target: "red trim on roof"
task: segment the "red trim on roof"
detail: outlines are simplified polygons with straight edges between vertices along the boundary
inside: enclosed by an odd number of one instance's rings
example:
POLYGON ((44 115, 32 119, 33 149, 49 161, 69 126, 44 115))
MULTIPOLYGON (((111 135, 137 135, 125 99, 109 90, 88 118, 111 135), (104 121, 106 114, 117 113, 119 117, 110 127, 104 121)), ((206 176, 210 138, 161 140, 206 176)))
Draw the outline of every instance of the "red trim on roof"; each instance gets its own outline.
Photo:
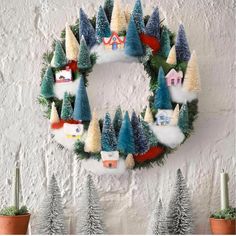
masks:
POLYGON ((114 36, 118 39, 118 42, 115 43, 120 44, 126 43, 125 42, 125 36, 123 41, 122 39, 121 41, 121 39, 117 33, 116 32, 112 32, 112 33, 107 43, 105 42, 104 38, 102 39, 104 44, 107 45, 111 44, 111 41, 114 36))

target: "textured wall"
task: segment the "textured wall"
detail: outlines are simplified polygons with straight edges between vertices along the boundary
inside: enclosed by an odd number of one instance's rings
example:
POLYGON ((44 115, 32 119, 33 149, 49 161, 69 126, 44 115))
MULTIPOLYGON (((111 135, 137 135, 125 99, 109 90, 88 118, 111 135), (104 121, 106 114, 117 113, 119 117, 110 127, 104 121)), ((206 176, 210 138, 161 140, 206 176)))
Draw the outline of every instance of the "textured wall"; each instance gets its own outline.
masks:
MULTIPOLYGON (((151 169, 132 171, 118 178, 113 176, 94 177, 105 212, 105 219, 108 233, 115 234, 144 234, 150 213, 154 203, 158 197, 163 197, 165 203, 168 201, 173 184, 177 167, 181 168, 187 180, 192 195, 196 226, 195 232, 204 234, 209 232, 208 219, 209 213, 219 207, 219 173, 223 167, 229 172, 231 179, 229 183, 231 204, 235 204, 235 118, 235 82, 234 57, 235 53, 234 20, 234 11, 233 0, 201 0, 197 1, 191 0, 144 0, 145 13, 149 13, 156 3, 160 8, 161 14, 170 28, 176 31, 181 20, 184 24, 191 48, 196 50, 199 58, 203 90, 199 98, 200 113, 198 119, 195 123, 195 133, 177 151, 170 155, 164 167, 155 166, 151 169)), ((39 204, 44 195, 49 176, 54 172, 58 179, 62 191, 66 214, 71 220, 71 232, 74 232, 77 212, 79 214, 77 207, 81 194, 81 187, 85 172, 69 152, 59 150, 56 144, 51 141, 47 121, 43 117, 36 100, 39 91, 41 59, 42 53, 49 48, 54 37, 58 37, 66 21, 73 23, 81 6, 92 16, 97 8, 101 1, 88 0, 84 1, 70 0, 65 1, 61 0, 1 0, 0 9, 0 127, 0 207, 11 202, 11 179, 15 160, 20 159, 22 171, 23 199, 33 214, 32 229, 33 231, 39 204)), ((141 72, 139 67, 133 76, 138 79, 141 72)), ((122 92, 122 84, 118 89, 122 92)), ((100 96, 106 96, 104 91, 100 96)))

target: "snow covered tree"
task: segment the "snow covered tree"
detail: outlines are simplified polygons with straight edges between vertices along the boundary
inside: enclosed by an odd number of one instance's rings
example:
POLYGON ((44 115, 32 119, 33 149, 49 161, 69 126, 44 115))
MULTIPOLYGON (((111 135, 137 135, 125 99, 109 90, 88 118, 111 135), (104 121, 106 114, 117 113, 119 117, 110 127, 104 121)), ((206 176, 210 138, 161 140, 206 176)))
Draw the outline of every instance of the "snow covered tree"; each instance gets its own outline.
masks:
POLYGON ((142 7, 141 0, 136 0, 132 13, 133 18, 137 29, 138 33, 141 33, 145 31, 145 27, 143 19, 143 12, 142 7))
POLYGON ((173 65, 177 64, 176 56, 176 52, 175 45, 173 45, 170 51, 166 61, 167 63, 173 65))
POLYGON ((188 134, 189 132, 189 120, 188 111, 188 107, 186 103, 184 103, 181 108, 179 113, 179 117, 178 124, 179 128, 181 129, 184 134, 188 134))
POLYGON ((137 32, 136 26, 134 21, 133 16, 131 16, 126 36, 125 50, 125 54, 136 57, 141 56, 144 54, 143 47, 139 37, 138 30, 137 32))
POLYGON ((100 205, 98 195, 93 181, 91 176, 89 174, 87 177, 85 189, 82 195, 82 208, 79 216, 78 227, 78 234, 85 235, 94 235, 105 234, 105 228, 102 215, 103 212, 100 205))
POLYGON ((46 98, 54 97, 54 88, 53 90, 54 84, 54 75, 51 67, 48 67, 44 75, 41 85, 41 95, 46 98))
POLYGON ((50 121, 51 124, 59 123, 60 121, 60 120, 55 104, 55 102, 52 102, 51 106, 50 121))
POLYGON ((48 192, 47 193, 40 209, 39 221, 36 227, 36 230, 37 234, 42 235, 62 235, 67 234, 67 230, 66 230, 64 214, 63 210, 61 194, 56 179, 54 175, 52 175, 48 188, 48 192))
POLYGON ((113 121, 113 125, 116 135, 117 138, 119 134, 119 133, 122 123, 123 118, 122 113, 121 107, 119 105, 115 113, 115 115, 113 121))
POLYGON ((135 162, 132 154, 128 154, 125 160, 125 165, 127 169, 133 169, 135 165, 135 162))
POLYGON ((90 69, 92 66, 90 57, 90 53, 85 40, 83 36, 81 37, 80 46, 80 51, 77 64, 79 69, 80 71, 81 69, 81 71, 90 69))
POLYGON ((164 71, 162 67, 159 68, 158 79, 158 87, 156 90, 155 94, 154 107, 157 109, 172 109, 172 107, 170 95, 169 90, 167 86, 165 76, 164 71))
POLYGON ((157 38, 160 42, 160 23, 159 12, 158 7, 156 7, 153 12, 148 21, 146 25, 146 34, 157 38))
POLYGON ((149 124, 142 119, 141 118, 141 122, 143 127, 144 133, 146 136, 148 140, 149 145, 150 147, 157 146, 158 141, 155 135, 149 126, 149 124))
POLYGON ((168 57, 171 47, 170 49, 170 40, 169 33, 166 27, 163 27, 161 35, 161 40, 160 42, 161 46, 160 53, 159 51, 160 55, 161 55, 166 58, 168 57))
POLYGON ((178 169, 174 191, 172 194, 168 209, 167 216, 167 223, 169 234, 174 235, 191 235, 193 232, 193 227, 192 206, 186 182, 184 178, 180 169, 178 169))
POLYGON ((104 5, 104 7, 103 7, 107 17, 108 21, 111 22, 112 11, 113 11, 114 0, 105 0, 104 5))
POLYGON ((66 91, 64 94, 62 105, 61 114, 61 119, 66 120, 71 120, 73 116, 73 108, 70 101, 69 95, 66 91))
POLYGON ((176 51, 177 61, 179 62, 188 61, 190 58, 191 54, 189 48, 189 47, 186 36, 184 28, 185 27, 181 24, 179 27, 178 33, 177 35, 175 47, 176 47, 176 51))
POLYGON ((149 223, 147 234, 156 235, 164 235, 168 234, 167 225, 167 221, 165 215, 164 209, 161 200, 159 200, 154 209, 152 214, 151 219, 149 223))
POLYGON ((153 123, 154 121, 152 112, 149 105, 146 107, 145 113, 144 120, 145 121, 148 123, 153 123))
POLYGON ((76 61, 78 57, 79 53, 79 44, 69 25, 67 23, 66 25, 66 29, 65 40, 66 56, 68 60, 72 60, 76 61))
POLYGON ((80 10, 79 32, 79 36, 81 40, 83 34, 83 36, 84 36, 86 43, 89 48, 93 47, 96 43, 95 31, 90 21, 84 11, 83 11, 81 7, 80 10))
POLYGON ((173 126, 178 125, 179 115, 179 104, 177 104, 173 112, 171 120, 171 125, 175 125, 173 126))
POLYGON ((102 146, 102 150, 105 151, 116 151, 117 149, 117 141, 115 133, 111 120, 110 114, 108 113, 106 113, 105 118, 103 123, 102 136, 101 140, 102 146))
POLYGON ((60 41, 56 41, 55 49, 54 54, 54 62, 53 62, 55 67, 58 68, 64 67, 67 63, 67 59, 64 51, 60 41))
POLYGON ((73 116, 74 120, 90 121, 91 119, 91 112, 88 97, 86 89, 83 75, 81 75, 79 85, 77 90, 75 102, 74 107, 74 111, 73 116))
POLYGON ((112 13, 111 22, 110 27, 111 25, 111 31, 119 34, 121 32, 125 31, 127 26, 126 21, 125 14, 121 7, 120 0, 114 0, 114 4, 112 13))
POLYGON ((119 134, 118 141, 118 150, 123 153, 127 155, 127 154, 131 154, 135 153, 135 147, 134 140, 133 131, 129 116, 127 111, 126 111, 119 134))
POLYGON ((200 91, 201 90, 200 79, 199 71, 196 54, 194 50, 191 55, 190 59, 188 62, 186 71, 183 84, 183 89, 187 91, 196 92, 200 91))
POLYGON ((93 112, 92 120, 90 122, 88 129, 87 135, 85 141, 84 151, 87 152, 89 152, 96 153, 101 151, 101 132, 98 119, 96 114, 97 113, 93 112))
POLYGON ((111 32, 108 20, 107 19, 106 15, 103 8, 100 6, 97 14, 96 25, 96 37, 98 42, 100 43, 102 42, 102 38, 106 37, 110 37, 111 36, 111 32))
POLYGON ((132 113, 131 122, 133 130, 133 134, 135 147, 135 154, 142 154, 148 151, 149 147, 148 142, 148 140, 144 133, 142 125, 137 116, 135 112, 132 113))

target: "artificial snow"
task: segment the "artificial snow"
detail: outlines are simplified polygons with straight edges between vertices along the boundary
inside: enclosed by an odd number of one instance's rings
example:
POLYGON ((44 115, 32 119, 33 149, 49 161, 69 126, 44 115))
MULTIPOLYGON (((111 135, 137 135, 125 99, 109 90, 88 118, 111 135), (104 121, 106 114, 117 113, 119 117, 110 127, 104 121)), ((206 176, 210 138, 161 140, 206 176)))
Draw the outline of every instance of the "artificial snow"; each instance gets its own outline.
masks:
POLYGON ((110 49, 104 48, 104 46, 105 45, 101 44, 98 46, 94 46, 91 50, 92 53, 96 53, 97 55, 97 59, 96 63, 98 64, 116 62, 127 62, 129 63, 134 62, 138 62, 138 59, 135 57, 131 57, 126 55, 123 49, 119 50, 120 49, 114 50, 116 51, 110 49))
POLYGON ((91 159, 83 160, 81 162, 81 167, 84 168, 89 171, 97 175, 121 175, 126 172, 125 160, 124 162, 124 160, 120 158, 117 164, 117 168, 109 168, 103 167, 103 165, 102 160, 98 161, 94 159, 90 158, 91 159))
POLYGON ((170 86, 169 89, 171 96, 172 101, 178 103, 190 102, 197 98, 197 94, 196 92, 192 92, 183 90, 183 87, 181 86, 170 86))
POLYGON ((75 95, 78 87, 79 81, 79 79, 77 79, 71 82, 63 83, 55 83, 54 86, 54 91, 55 97, 57 97, 59 99, 63 99, 64 93, 67 92, 72 95, 75 95))
POLYGON ((181 144, 184 140, 185 136, 184 135, 178 126, 159 126, 155 124, 149 124, 150 127, 156 136, 159 142, 171 148, 175 148, 181 144))

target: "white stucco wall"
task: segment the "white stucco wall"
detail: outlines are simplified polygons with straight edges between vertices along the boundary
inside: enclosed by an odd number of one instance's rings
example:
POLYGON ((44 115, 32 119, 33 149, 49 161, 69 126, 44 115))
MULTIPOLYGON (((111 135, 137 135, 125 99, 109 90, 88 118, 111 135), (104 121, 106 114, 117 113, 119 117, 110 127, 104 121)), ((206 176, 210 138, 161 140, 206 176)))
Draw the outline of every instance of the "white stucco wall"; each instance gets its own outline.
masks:
MULTIPOLYGON (((176 168, 181 168, 187 180, 192 195, 196 228, 194 233, 209 234, 208 217, 211 211, 218 209, 220 204, 219 173, 223 167, 230 175, 229 187, 231 204, 235 206, 235 166, 235 42, 234 7, 233 0, 223 0, 219 1, 211 0, 168 0, 164 1, 143 0, 145 14, 150 13, 155 4, 159 6, 162 16, 171 29, 177 31, 180 20, 184 24, 191 48, 196 50, 199 60, 200 71, 202 80, 202 92, 199 98, 199 117, 195 123, 195 133, 175 152, 171 154, 163 167, 154 166, 152 169, 131 171, 120 177, 108 176, 94 177, 105 212, 105 222, 107 226, 107 232, 111 234, 144 234, 153 205, 158 197, 162 197, 166 205, 175 179, 176 168)), ((80 199, 82 182, 86 171, 80 168, 80 163, 66 150, 61 150, 51 140, 49 133, 47 120, 43 116, 36 101, 39 91, 41 60, 42 53, 50 47, 53 38, 58 37, 66 21, 73 23, 78 15, 79 8, 83 7, 91 17, 102 1, 86 0, 29 0, 1 0, 0 9, 0 142, 0 206, 10 204, 11 198, 12 186, 11 182, 14 163, 18 158, 21 162, 23 195, 23 200, 28 206, 33 214, 31 226, 33 232, 39 204, 43 198, 50 175, 54 172, 61 188, 67 217, 71 220, 71 233, 75 232, 76 215, 79 214, 77 205, 80 199)), ((140 80, 140 68, 133 72, 134 82, 140 80)), ((120 84, 119 90, 122 91, 124 85, 120 84)), ((104 90, 101 97, 106 95, 104 90)))

